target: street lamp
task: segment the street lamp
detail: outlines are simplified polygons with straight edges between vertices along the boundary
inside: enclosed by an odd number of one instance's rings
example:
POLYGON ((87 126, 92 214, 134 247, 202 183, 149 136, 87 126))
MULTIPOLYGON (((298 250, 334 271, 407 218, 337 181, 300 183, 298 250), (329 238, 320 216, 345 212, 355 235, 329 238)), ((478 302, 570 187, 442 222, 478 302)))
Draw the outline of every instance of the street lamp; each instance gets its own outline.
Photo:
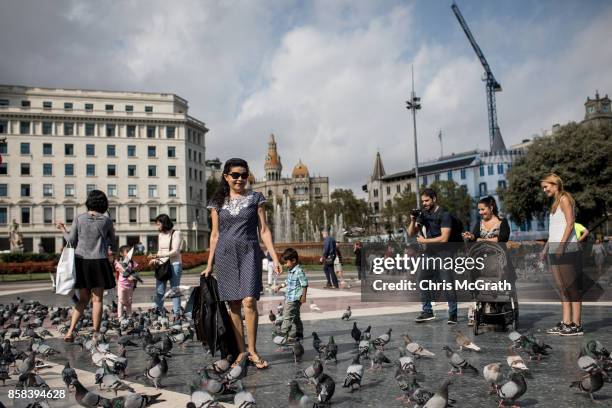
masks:
POLYGON ((414 70, 412 65, 412 84, 411 99, 408 101, 406 101, 407 109, 412 112, 413 122, 414 141, 415 163, 416 192, 416 204, 418 209, 420 209, 419 192, 419 182, 418 159, 417 137, 416 118, 416 111, 421 109, 420 98, 416 96, 414 89, 414 70))

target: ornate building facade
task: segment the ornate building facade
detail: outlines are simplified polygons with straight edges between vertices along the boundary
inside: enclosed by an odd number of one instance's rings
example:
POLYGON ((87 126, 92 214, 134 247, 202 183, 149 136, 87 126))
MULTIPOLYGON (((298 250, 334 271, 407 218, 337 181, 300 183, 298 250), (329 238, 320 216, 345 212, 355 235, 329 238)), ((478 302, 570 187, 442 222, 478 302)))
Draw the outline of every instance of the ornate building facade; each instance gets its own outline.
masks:
POLYGON ((311 176, 308 168, 300 159, 293 169, 290 177, 283 177, 281 157, 278 153, 277 144, 274 135, 271 135, 268 142, 268 150, 264 166, 265 176, 263 180, 259 181, 253 177, 250 180, 253 191, 261 192, 265 196, 270 199, 275 196, 280 197, 286 195, 298 205, 306 205, 314 201, 329 202, 329 181, 328 177, 311 176))

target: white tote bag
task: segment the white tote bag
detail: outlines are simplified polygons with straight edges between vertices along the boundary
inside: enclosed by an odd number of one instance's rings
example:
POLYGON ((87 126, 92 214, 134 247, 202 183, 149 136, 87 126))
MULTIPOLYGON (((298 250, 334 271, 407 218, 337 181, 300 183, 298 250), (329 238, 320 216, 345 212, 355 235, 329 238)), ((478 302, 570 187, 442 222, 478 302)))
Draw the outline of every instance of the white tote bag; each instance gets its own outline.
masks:
POLYGON ((66 245, 63 249, 57 266, 56 281, 56 294, 65 295, 69 295, 73 289, 75 284, 75 274, 74 249, 71 245, 66 245))

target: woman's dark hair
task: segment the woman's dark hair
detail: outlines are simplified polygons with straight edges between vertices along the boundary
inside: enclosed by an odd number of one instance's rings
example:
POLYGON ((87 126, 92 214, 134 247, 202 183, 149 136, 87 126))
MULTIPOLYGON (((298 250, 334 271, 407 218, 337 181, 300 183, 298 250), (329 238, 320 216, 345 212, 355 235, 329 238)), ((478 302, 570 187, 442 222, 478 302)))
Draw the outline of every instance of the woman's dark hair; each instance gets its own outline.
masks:
POLYGON ((160 223, 162 228, 162 232, 166 233, 172 230, 174 225, 170 218, 167 214, 161 214, 156 217, 155 221, 160 223))
POLYGON ((290 260, 297 262, 295 263, 299 262, 299 258, 298 253, 295 249, 291 248, 287 248, 283 253, 281 256, 281 260, 284 262, 290 260))
MULTIPOLYGON (((211 201, 214 206, 220 208, 222 207, 226 199, 229 195, 230 188, 228 182, 224 179, 226 178, 222 176, 221 181, 219 186, 215 192, 211 201)), ((238 158, 231 158, 225 162, 223 169, 223 176, 227 175, 233 167, 241 167, 245 168, 248 173, 249 169, 248 164, 245 160, 238 158)))
POLYGON ((97 212, 102 214, 107 212, 108 208, 108 201, 107 197, 103 191, 97 190, 92 190, 88 195, 85 205, 86 205, 87 210, 97 212))
POLYGON ((425 188, 421 193, 421 196, 425 196, 430 198, 433 199, 437 199, 437 194, 434 189, 429 188, 425 188))
POLYGON ((491 209, 492 214, 496 216, 497 217, 499 217, 498 211, 498 207, 495 199, 491 196, 487 196, 482 198, 478 201, 478 204, 482 204, 491 209))

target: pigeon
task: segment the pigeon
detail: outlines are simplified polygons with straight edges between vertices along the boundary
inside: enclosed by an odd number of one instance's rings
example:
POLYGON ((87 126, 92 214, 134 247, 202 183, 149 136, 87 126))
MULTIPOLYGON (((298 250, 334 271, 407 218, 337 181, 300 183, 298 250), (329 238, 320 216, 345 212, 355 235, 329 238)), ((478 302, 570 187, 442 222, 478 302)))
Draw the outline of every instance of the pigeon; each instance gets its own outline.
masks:
POLYGON ((425 404, 422 408, 443 408, 447 407, 449 402, 448 393, 448 389, 450 382, 447 378, 442 384, 438 390, 425 404))
POLYGON ((369 326, 363 331, 362 331, 360 340, 368 340, 368 342, 371 338, 371 326, 369 326))
POLYGON ((507 363, 513 371, 526 371, 529 369, 528 368, 525 364, 521 356, 520 356, 513 351, 512 346, 509 346, 507 352, 508 356, 507 357, 507 363))
POLYGON ((348 367, 346 371, 346 376, 343 385, 344 388, 349 388, 351 392, 361 389, 361 383, 363 376, 364 368, 360 361, 359 355, 356 355, 353 359, 352 363, 348 367))
POLYGON ((317 333, 313 331, 312 333, 313 341, 313 348, 318 354, 322 354, 321 340, 317 333))
POLYGON ((414 402, 417 407, 421 407, 425 405, 435 394, 419 385, 416 378, 413 376, 411 379, 412 382, 408 384, 407 392, 409 397, 409 401, 414 402))
POLYGON ((11 378, 10 374, 9 373, 9 363, 5 360, 0 360, 0 379, 3 383, 3 387, 5 384, 6 380, 11 378))
POLYGON ((372 343, 377 349, 384 350, 384 346, 388 344, 390 342, 392 329, 390 327, 389 330, 385 333, 381 335, 374 340, 373 339, 372 343))
POLYGON ((552 349, 552 347, 544 343, 540 340, 536 338, 533 334, 528 334, 524 335, 516 331, 512 331, 508 336, 514 343, 515 347, 523 349, 529 354, 531 361, 534 357, 539 361, 543 355, 548 355, 548 349, 552 349))
POLYGON ((598 391, 603 387, 604 381, 604 372, 600 369, 596 369, 598 370, 593 370, 579 380, 571 383, 569 387, 578 387, 582 391, 588 393, 592 401, 595 403, 597 403, 593 394, 598 391))
POLYGON ((302 358, 304 354, 304 348, 299 340, 296 340, 293 345, 293 350, 292 348, 295 363, 303 361, 302 360, 302 358))
POLYGON ((319 402, 327 404, 333 396, 335 389, 335 383, 333 379, 327 374, 322 372, 317 378, 316 387, 317 398, 319 402))
POLYGON ((456 342, 459 346, 459 350, 463 350, 463 348, 470 350, 476 351, 480 351, 482 349, 475 344, 459 330, 456 330, 456 342))
POLYGON ((76 372, 73 368, 71 368, 70 364, 67 360, 64 367, 62 371, 62 380, 69 389, 72 384, 72 380, 78 379, 76 372))
POLYGON ((355 321, 353 325, 353 327, 351 331, 351 336, 354 340, 357 345, 361 339, 362 332, 361 331, 357 326, 357 322, 355 321))
MULTIPOLYGON (((214 397, 206 391, 194 391, 191 395, 191 402, 195 408, 223 408, 219 403, 215 401, 214 397)), ((189 407, 189 402, 187 406, 189 407)))
POLYGON ((84 407, 91 408, 99 406, 108 406, 111 400, 104 398, 99 395, 88 390, 80 383, 78 379, 73 379, 72 384, 75 388, 75 398, 79 405, 84 407))
POLYGON ((316 312, 321 312, 321 310, 317 304, 316 304, 311 300, 310 299, 310 303, 309 307, 311 311, 316 312))
POLYGON ((413 357, 406 355, 405 351, 404 350, 400 348, 399 351, 399 369, 402 371, 408 371, 415 372, 416 374, 416 370, 413 357))
POLYGON ((271 309, 268 316, 271 323, 274 323, 276 321, 277 317, 271 309))
POLYGON ((492 363, 487 365, 483 369, 483 375, 486 381, 491 387, 491 394, 496 393, 499 383, 502 378, 502 374, 500 369, 502 364, 498 363, 492 363))
POLYGON ((17 374, 21 375, 26 374, 35 369, 35 354, 37 354, 33 351, 28 357, 18 363, 16 363, 16 366, 17 374))
POLYGON ((334 360, 335 363, 337 363, 337 357, 338 347, 334 340, 334 336, 331 336, 329 340, 327 345, 325 347, 325 361, 334 360))
POLYGON ((382 350, 378 349, 377 349, 371 361, 371 368, 372 370, 375 366, 378 368, 382 369, 383 365, 383 364, 387 363, 387 364, 391 363, 391 360, 384 354, 382 350))
POLYGON ((403 337, 406 344, 406 350, 414 356, 418 358, 421 357, 434 357, 435 355, 434 353, 424 348, 417 343, 412 340, 406 333, 403 337))
POLYGON ((147 407, 153 404, 163 401, 158 399, 162 394, 160 393, 151 395, 129 392, 130 393, 108 400, 104 401, 101 406, 104 408, 142 408, 147 407))
POLYGON ((214 373, 218 375, 222 375, 230 369, 231 365, 231 361, 233 361, 233 356, 230 354, 223 359, 218 360, 210 364, 206 369, 209 373, 214 373))
POLYGON ((202 370, 199 374, 196 382, 190 386, 192 394, 198 391, 205 391, 213 395, 219 395, 224 393, 225 389, 224 384, 218 380, 210 376, 206 370, 202 370))
POLYGON ((109 370, 107 365, 105 363, 104 368, 105 373, 102 378, 102 383, 106 389, 114 391, 116 397, 118 391, 129 391, 133 393, 135 392, 133 388, 123 381, 116 375, 109 370))
POLYGON ((304 378, 308 380, 308 382, 315 383, 315 379, 323 372, 323 366, 320 359, 318 357, 310 366, 305 369, 298 372, 296 378, 304 378))
POLYGON ((351 309, 350 304, 345 311, 343 313, 341 320, 349 320, 352 314, 352 313, 351 309))
POLYGON ((234 406, 238 408, 255 408, 257 407, 254 396, 250 392, 243 390, 235 394, 234 399, 234 406))
POLYGON ((509 375, 509 380, 497 389, 497 394, 500 400, 500 407, 506 404, 513 403, 518 399, 526 392, 527 388, 527 384, 524 377, 522 373, 518 372, 511 372, 509 375))
POLYGON ((242 379, 247 375, 249 358, 250 354, 249 352, 244 352, 243 357, 238 364, 229 370, 225 375, 225 379, 230 382, 242 379))
POLYGON ((144 374, 146 378, 153 382, 156 389, 160 388, 162 379, 167 375, 168 369, 168 365, 166 360, 164 356, 154 355, 152 359, 151 363, 147 369, 145 369, 144 374))
POLYGON ((458 370, 458 374, 462 374, 464 369, 468 369, 478 373, 478 370, 473 366, 458 353, 453 351, 449 346, 444 346, 442 349, 446 351, 446 355, 451 366, 451 370, 447 374, 454 374, 457 372, 454 370, 458 370))
POLYGON ((362 340, 359 342, 358 349, 358 354, 363 358, 369 358, 370 344, 371 343, 367 340, 362 340))
POLYGON ((308 396, 304 394, 296 380, 291 380, 289 384, 290 390, 289 394, 288 403, 289 408, 313 408, 313 402, 308 396))

